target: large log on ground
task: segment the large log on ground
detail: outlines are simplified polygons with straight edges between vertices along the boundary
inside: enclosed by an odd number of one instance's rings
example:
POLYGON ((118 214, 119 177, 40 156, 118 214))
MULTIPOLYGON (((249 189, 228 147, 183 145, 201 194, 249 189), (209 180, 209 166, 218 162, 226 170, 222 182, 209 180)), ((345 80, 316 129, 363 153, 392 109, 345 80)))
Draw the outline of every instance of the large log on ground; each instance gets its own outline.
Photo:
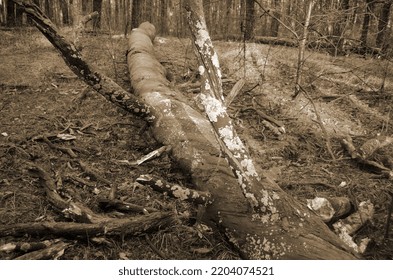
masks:
POLYGON ((262 176, 258 183, 261 208, 261 212, 255 212, 249 198, 245 196, 237 179, 227 161, 222 155, 222 150, 211 124, 203 114, 190 106, 188 100, 179 92, 171 88, 165 77, 165 68, 155 59, 153 43, 155 32, 154 26, 149 23, 144 23, 138 28, 133 30, 129 39, 128 62, 132 86, 143 102, 150 107, 153 118, 152 130, 156 139, 163 144, 172 146, 172 156, 185 172, 190 174, 194 184, 199 191, 207 191, 211 193, 214 200, 212 204, 207 205, 204 220, 209 223, 213 222, 228 238, 244 258, 255 259, 352 259, 356 258, 348 247, 313 213, 304 206, 282 191, 278 185, 266 176, 262 176))

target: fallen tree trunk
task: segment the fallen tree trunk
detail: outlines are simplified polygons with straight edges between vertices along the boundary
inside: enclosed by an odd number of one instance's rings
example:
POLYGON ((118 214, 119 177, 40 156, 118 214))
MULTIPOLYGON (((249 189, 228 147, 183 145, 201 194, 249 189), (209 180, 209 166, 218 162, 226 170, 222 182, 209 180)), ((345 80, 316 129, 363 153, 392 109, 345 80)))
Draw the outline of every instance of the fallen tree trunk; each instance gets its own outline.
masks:
MULTIPOLYGON (((153 41, 155 34, 155 27, 148 23, 143 23, 140 28, 134 29, 131 35, 128 53, 128 60, 133 89, 144 102, 140 104, 138 99, 119 89, 114 92, 108 91, 104 94, 109 100, 133 113, 140 112, 143 117, 150 116, 153 124, 152 129, 155 137, 160 143, 173 145, 172 156, 185 171, 191 174, 192 180, 199 191, 209 192, 215 201, 206 207, 205 221, 213 222, 236 248, 244 258, 255 259, 351 259, 355 258, 351 251, 341 241, 319 218, 304 206, 283 192, 276 183, 264 176, 260 176, 257 184, 254 180, 253 191, 258 197, 258 205, 249 204, 254 200, 243 191, 228 162, 222 155, 223 147, 219 145, 211 124, 202 113, 188 106, 188 100, 179 93, 170 88, 165 76, 165 70, 153 55, 153 41), (259 212, 253 206, 260 207, 259 212)), ((22 1, 15 1, 33 18, 37 26, 59 51, 72 70, 87 83, 96 88, 102 94, 101 79, 82 58, 73 45, 57 34, 49 19, 33 6, 22 1)), ((14 234, 13 229, 9 228, 8 234, 3 231, 3 235, 14 234)), ((91 228, 92 232, 100 232, 101 228, 91 228)), ((85 229, 99 225, 89 224, 85 229)), ((35 230, 44 230, 45 226, 35 230)))
POLYGON ((129 39, 128 62, 132 86, 143 102, 151 108, 151 112, 154 117, 152 129, 157 140, 163 144, 172 146, 172 156, 183 169, 191 175, 194 184, 199 191, 209 192, 214 200, 212 204, 206 206, 205 221, 212 222, 224 233, 244 258, 255 259, 352 259, 356 258, 351 251, 316 215, 282 191, 279 186, 267 177, 261 176, 257 186, 254 179, 253 191, 258 195, 258 205, 251 204, 252 197, 244 193, 227 160, 222 157, 222 147, 218 144, 217 137, 210 122, 198 111, 189 106, 187 100, 178 92, 170 88, 165 76, 165 69, 154 57, 153 43, 155 32, 154 26, 148 23, 144 23, 138 28, 133 30, 129 39), (260 211, 256 212, 253 206, 258 206, 260 211))

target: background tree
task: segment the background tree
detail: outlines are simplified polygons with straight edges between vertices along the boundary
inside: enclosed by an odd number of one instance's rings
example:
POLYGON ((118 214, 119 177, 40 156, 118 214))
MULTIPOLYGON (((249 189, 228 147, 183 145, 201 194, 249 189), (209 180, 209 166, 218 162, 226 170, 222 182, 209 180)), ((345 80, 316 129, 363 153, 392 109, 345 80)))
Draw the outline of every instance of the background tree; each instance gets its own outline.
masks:
POLYGON ((254 0, 246 0, 245 3, 245 17, 243 22, 244 38, 245 40, 249 40, 253 38, 254 36, 255 15, 255 4, 254 0))
POLYGON ((370 24, 370 21, 372 16, 374 5, 374 0, 365 0, 366 2, 365 11, 363 21, 361 34, 360 39, 362 46, 365 47, 367 46, 367 42, 370 24))
POLYGON ((93 11, 97 11, 99 14, 99 16, 95 19, 94 26, 98 27, 96 28, 101 28, 102 9, 102 0, 93 0, 93 11))
MULTIPOLYGON (((114 32, 123 33, 131 27, 135 29, 142 21, 149 21, 157 27, 159 35, 184 37, 189 35, 187 28, 184 10, 184 0, 52 0, 33 0, 56 24, 65 26, 74 24, 77 17, 95 11, 99 11, 99 16, 95 20, 94 27, 103 31, 110 29, 114 32)), ((314 11, 311 17, 309 31, 310 41, 319 43, 313 45, 308 43, 305 45, 321 48, 334 48, 333 54, 345 54, 347 41, 360 46, 375 47, 389 49, 391 7, 393 0, 321 0, 315 2, 314 11)), ((302 34, 304 30, 304 20, 307 15, 307 0, 229 0, 221 1, 203 0, 203 6, 206 17, 207 25, 213 38, 226 38, 237 39, 244 38, 248 40, 262 36, 268 36, 286 40, 296 39, 295 34, 302 34)), ((3 0, 0 12, 0 21, 1 25, 14 26, 25 24, 30 24, 10 0, 3 0)))
POLYGON ((378 31, 376 39, 376 46, 382 48, 385 52, 388 45, 388 40, 390 35, 391 25, 390 23, 391 9, 393 2, 392 0, 387 0, 382 6, 378 22, 378 31))

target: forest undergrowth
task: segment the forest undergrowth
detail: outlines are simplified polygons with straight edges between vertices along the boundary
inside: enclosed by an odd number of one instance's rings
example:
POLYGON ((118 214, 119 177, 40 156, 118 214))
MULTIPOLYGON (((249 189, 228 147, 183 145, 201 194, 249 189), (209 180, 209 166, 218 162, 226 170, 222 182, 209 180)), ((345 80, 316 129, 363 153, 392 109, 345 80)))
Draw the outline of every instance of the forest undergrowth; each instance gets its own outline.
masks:
MULTIPOLYGON (((32 30, 15 32, 1 30, 0 69, 0 224, 5 225, 30 222, 59 222, 68 220, 52 207, 37 177, 28 170, 32 163, 43 167, 54 179, 59 191, 64 197, 79 201, 96 212, 115 217, 136 216, 140 213, 126 213, 100 208, 100 199, 110 196, 108 181, 117 186, 118 200, 164 211, 169 209, 185 218, 175 225, 135 237, 112 237, 94 238, 87 236, 65 239, 67 246, 59 259, 238 259, 238 255, 215 229, 200 223, 198 209, 187 202, 181 202, 138 183, 136 179, 141 175, 150 174, 176 184, 191 187, 188 175, 179 170, 168 154, 139 165, 127 165, 161 146, 150 135, 147 124, 110 103, 89 88, 70 71, 55 50, 39 32, 32 30), (95 177, 82 168, 81 162, 101 176, 95 177), (71 149, 74 155, 56 146, 71 149)), ((355 56, 335 57, 316 52, 307 52, 302 84, 305 92, 293 99, 297 49, 284 47, 219 41, 214 43, 218 51, 224 74, 223 82, 226 95, 240 78, 245 79, 245 85, 228 109, 239 133, 260 168, 288 192, 302 202, 315 197, 348 197, 355 207, 362 201, 370 201, 376 207, 372 222, 365 224, 354 239, 369 237, 371 241, 364 255, 365 259, 393 259, 393 228, 387 231, 388 211, 392 198, 392 182, 377 175, 375 171, 354 161, 341 146, 340 139, 348 134, 357 146, 379 135, 391 135, 390 113, 393 88, 390 61, 355 56), (271 130, 261 117, 260 112, 277 120, 285 126, 285 133, 271 130), (333 159, 326 149, 326 136, 331 140, 333 159), (315 109, 322 119, 322 123, 317 120, 315 109)), ((193 102, 198 90, 198 68, 190 40, 158 37, 155 41, 156 55, 168 71, 167 76, 173 87, 178 89, 193 102)), ((127 41, 123 36, 95 35, 81 37, 83 55, 86 60, 126 89, 131 91, 126 62, 127 41)), ((37 242, 48 238, 25 236, 0 238, 0 246, 12 242, 37 242)), ((376 157, 393 157, 393 151, 390 145, 378 151, 376 157)), ((14 259, 23 253, 0 251, 0 259, 14 259)))

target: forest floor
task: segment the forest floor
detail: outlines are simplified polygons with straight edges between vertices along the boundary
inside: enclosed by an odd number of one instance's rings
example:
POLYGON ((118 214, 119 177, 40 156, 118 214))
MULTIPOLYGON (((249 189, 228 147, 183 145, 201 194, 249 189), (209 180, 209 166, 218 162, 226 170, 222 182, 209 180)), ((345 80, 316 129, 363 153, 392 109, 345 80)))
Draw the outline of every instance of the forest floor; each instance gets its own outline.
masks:
MULTIPOLYGON (((68 246, 56 257, 63 259, 239 259, 238 255, 220 234, 195 222, 197 210, 193 205, 170 198, 136 182, 136 178, 144 174, 153 174, 168 181, 182 185, 190 185, 187 174, 183 174, 167 154, 137 166, 124 165, 125 160, 134 161, 160 147, 149 132, 146 123, 108 102, 78 79, 69 69, 50 43, 37 30, 0 31, 0 88, 0 226, 32 222, 59 222, 68 220, 51 205, 37 177, 28 171, 32 163, 42 167, 53 177, 62 196, 81 202, 95 211, 113 217, 138 216, 100 208, 98 201, 111 193, 107 181, 117 186, 119 200, 162 210, 169 209, 193 217, 187 221, 139 236, 123 238, 92 238, 88 236, 64 239, 68 246), (82 162, 101 176, 96 178, 84 170, 78 162, 82 162), (72 148, 74 157, 58 149, 58 146, 72 148)), ((391 114, 393 91, 392 65, 389 61, 353 56, 336 58, 320 52, 307 52, 303 75, 303 92, 293 99, 297 54, 297 49, 285 47, 220 41, 214 43, 219 55, 224 74, 224 88, 226 95, 241 77, 247 82, 229 108, 239 133, 259 167, 289 193, 304 203, 313 197, 348 197, 355 208, 361 201, 369 201, 376 207, 373 219, 358 231, 354 239, 370 238, 371 242, 363 256, 367 259, 393 259, 393 227, 386 233, 388 210, 392 198, 389 193, 393 191, 391 180, 382 178, 373 170, 354 162, 340 144, 341 138, 350 136, 357 148, 372 137, 392 135, 391 114), (286 133, 277 134, 265 126, 258 112, 262 112, 282 122, 286 133), (326 139, 330 139, 333 158, 326 148, 326 139)), ((191 100, 196 94, 197 88, 196 62, 190 40, 156 37, 155 44, 157 57, 168 70, 168 79, 191 100)), ((105 74, 111 77, 127 90, 131 91, 126 62, 127 41, 123 36, 87 35, 81 39, 85 59, 105 74)), ((35 242, 55 237, 19 236, 0 237, 0 249, 5 244, 19 242, 35 242)), ((393 148, 389 146, 377 151, 374 160, 379 162, 382 158, 393 159, 393 148)), ((0 259, 11 259, 21 256, 24 252, 0 250, 0 259)))

